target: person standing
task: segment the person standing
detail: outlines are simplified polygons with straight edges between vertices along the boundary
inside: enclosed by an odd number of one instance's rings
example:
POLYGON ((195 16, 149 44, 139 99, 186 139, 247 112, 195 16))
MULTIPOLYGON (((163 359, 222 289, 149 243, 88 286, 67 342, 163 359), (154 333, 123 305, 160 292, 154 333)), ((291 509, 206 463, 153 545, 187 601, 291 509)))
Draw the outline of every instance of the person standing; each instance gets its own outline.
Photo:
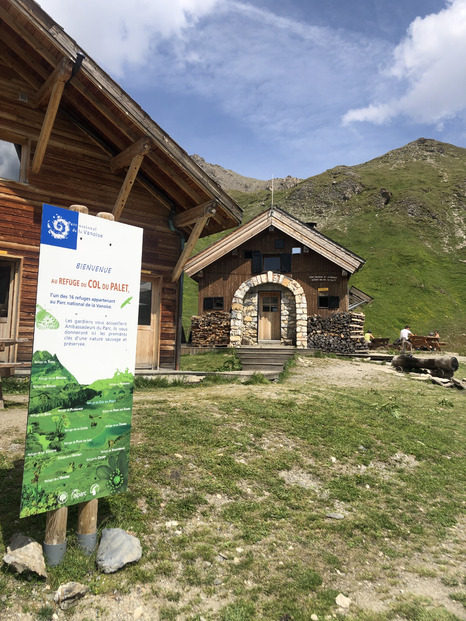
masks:
POLYGON ((401 351, 403 354, 408 346, 411 352, 412 350, 412 345, 410 341, 409 342, 409 337, 413 335, 413 334, 410 329, 409 325, 405 325, 405 326, 400 332, 400 339, 402 348, 401 351))

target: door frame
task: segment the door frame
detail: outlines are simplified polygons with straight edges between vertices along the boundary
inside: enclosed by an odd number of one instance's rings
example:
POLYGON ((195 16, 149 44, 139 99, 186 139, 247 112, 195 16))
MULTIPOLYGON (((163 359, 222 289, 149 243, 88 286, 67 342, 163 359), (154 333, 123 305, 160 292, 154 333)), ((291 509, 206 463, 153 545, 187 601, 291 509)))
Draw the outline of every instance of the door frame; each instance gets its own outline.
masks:
POLYGON ((136 352, 136 369, 150 369, 155 370, 159 368, 160 362, 160 357, 161 317, 162 281, 162 276, 156 276, 143 273, 141 275, 141 282, 152 282, 151 309, 151 322, 149 326, 138 325, 137 334, 138 342, 136 352), (150 361, 138 362, 138 353, 140 345, 140 338, 150 339, 150 343, 152 348, 148 355, 150 361))
MULTIPOLYGON (((10 277, 8 307, 8 313, 6 321, 2 322, 0 317, 0 322, 6 324, 5 333, 1 335, 7 338, 17 338, 19 330, 19 312, 21 284, 22 262, 23 258, 16 256, 0 254, 0 263, 10 265, 10 277)), ((0 362, 16 362, 18 344, 5 348, 4 352, 0 352, 0 362)))
POLYGON ((258 316, 257 335, 258 342, 266 342, 270 341, 279 343, 281 340, 281 291, 277 290, 262 290, 258 292, 258 309, 257 318, 258 316), (278 333, 278 338, 273 338, 273 325, 271 329, 270 339, 261 338, 261 320, 263 311, 262 310, 262 298, 268 296, 278 296, 278 304, 276 332, 278 333))

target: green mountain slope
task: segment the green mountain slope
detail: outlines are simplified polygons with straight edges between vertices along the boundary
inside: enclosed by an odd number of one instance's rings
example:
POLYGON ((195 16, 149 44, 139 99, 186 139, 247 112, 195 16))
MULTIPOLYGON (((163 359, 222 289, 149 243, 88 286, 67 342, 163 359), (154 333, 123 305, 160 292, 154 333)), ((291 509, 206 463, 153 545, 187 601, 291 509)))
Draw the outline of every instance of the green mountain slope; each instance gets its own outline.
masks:
MULTIPOLYGON (((428 139, 421 139, 366 163, 350 167, 340 166, 303 181, 291 189, 274 192, 274 204, 305 222, 317 222, 317 229, 366 259, 366 265, 349 282, 375 298, 371 304, 363 307, 367 324, 377 336, 397 337, 401 326, 408 323, 414 333, 425 334, 437 328, 450 351, 466 353, 466 149, 428 139)), ((244 210, 243 223, 271 206, 271 192, 264 190, 254 194, 230 192, 244 210)), ((189 325, 189 316, 197 312, 195 284, 186 279, 184 329, 189 325)), ((196 253, 213 242, 211 237, 199 241, 196 253)))

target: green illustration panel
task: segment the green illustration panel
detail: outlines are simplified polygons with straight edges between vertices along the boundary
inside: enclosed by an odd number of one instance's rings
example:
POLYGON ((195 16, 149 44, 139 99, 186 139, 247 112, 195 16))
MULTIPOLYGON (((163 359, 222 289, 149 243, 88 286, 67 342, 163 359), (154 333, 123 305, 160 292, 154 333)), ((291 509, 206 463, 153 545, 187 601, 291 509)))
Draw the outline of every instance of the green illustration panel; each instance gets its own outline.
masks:
POLYGON ((60 363, 57 356, 44 351, 34 353, 31 371, 31 382, 22 495, 21 517, 43 512, 124 491, 128 484, 128 468, 134 376, 131 372, 117 370, 112 378, 94 381, 91 385, 83 386, 60 363))

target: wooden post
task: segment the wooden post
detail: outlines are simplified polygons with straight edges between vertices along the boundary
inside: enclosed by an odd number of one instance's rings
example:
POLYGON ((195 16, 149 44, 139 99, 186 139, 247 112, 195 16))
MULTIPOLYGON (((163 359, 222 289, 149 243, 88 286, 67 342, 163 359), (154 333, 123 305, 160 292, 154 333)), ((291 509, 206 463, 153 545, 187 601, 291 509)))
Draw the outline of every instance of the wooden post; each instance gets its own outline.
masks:
POLYGON ((43 547, 45 556, 49 565, 52 566, 58 565, 63 559, 66 549, 66 535, 67 525, 68 507, 63 507, 47 512, 46 517, 46 529, 43 547))
POLYGON ((68 512, 68 507, 63 507, 47 512, 46 519, 46 527, 45 542, 50 545, 55 545, 63 543, 66 539, 67 518, 68 512))
POLYGON ((78 504, 77 544, 88 554, 92 554, 96 546, 97 540, 97 526, 98 502, 97 498, 92 500, 78 504))

